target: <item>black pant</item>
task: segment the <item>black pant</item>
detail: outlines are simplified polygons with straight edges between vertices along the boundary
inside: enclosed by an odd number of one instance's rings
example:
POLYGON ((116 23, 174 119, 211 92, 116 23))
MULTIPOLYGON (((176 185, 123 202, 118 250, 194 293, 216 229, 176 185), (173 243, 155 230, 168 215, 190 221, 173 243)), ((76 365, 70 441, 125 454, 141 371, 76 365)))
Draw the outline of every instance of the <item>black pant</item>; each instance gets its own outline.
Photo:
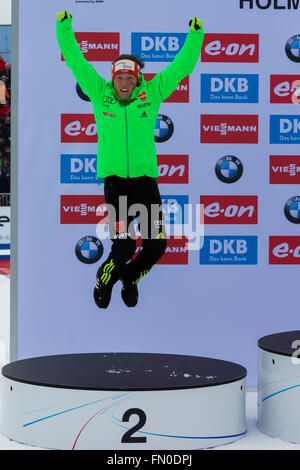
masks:
POLYGON ((161 199, 156 179, 146 176, 135 178, 122 178, 115 176, 110 176, 105 179, 104 193, 108 214, 110 238, 113 242, 110 254, 100 268, 99 277, 105 285, 111 286, 121 278, 129 282, 138 283, 141 278, 149 272, 165 252, 166 246, 166 237, 161 199), (136 246, 136 234, 134 220, 138 227, 142 241, 142 249, 130 263, 127 263, 135 256, 136 246))

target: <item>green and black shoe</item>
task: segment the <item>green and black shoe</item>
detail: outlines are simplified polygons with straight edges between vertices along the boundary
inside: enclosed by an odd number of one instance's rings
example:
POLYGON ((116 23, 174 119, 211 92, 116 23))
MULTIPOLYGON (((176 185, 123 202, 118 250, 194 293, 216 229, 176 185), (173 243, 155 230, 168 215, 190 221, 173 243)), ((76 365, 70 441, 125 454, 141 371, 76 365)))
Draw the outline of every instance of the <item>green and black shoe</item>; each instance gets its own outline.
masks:
POLYGON ((103 284, 100 279, 97 279, 97 281, 96 285, 94 289, 94 298, 95 302, 99 308, 103 308, 104 309, 108 307, 111 299, 112 291, 112 287, 108 287, 103 284))
POLYGON ((100 267, 97 271, 97 281, 96 285, 94 289, 94 298, 95 302, 99 308, 107 308, 109 304, 111 299, 112 291, 113 286, 117 279, 112 278, 112 274, 111 274, 115 267, 113 260, 109 260, 111 261, 100 267))
POLYGON ((137 305, 138 301, 138 289, 137 284, 131 281, 125 281, 127 280, 121 278, 121 281, 123 285, 121 292, 121 294, 123 301, 127 307, 134 307, 137 305))

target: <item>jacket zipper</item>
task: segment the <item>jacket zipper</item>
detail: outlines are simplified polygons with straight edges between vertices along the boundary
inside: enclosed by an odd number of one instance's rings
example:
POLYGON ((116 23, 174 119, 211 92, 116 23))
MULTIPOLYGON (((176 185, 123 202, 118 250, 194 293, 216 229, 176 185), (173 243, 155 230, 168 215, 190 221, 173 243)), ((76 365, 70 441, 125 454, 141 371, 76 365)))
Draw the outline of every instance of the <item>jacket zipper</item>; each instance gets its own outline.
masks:
POLYGON ((127 161, 127 178, 129 178, 129 159, 128 142, 128 129, 127 116, 126 105, 124 106, 125 116, 125 120, 126 138, 126 143, 127 161))

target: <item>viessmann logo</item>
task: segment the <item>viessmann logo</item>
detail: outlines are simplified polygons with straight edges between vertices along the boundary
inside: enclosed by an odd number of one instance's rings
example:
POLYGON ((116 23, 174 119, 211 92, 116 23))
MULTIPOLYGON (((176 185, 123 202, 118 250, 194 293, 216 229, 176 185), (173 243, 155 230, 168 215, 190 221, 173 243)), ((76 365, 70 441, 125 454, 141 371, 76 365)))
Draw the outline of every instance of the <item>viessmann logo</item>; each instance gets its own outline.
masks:
MULTIPOLYGON (((188 103, 189 101, 189 76, 188 76, 182 80, 177 86, 173 93, 163 102, 168 103, 188 103)), ((146 73, 145 72, 144 77, 146 81, 150 81, 156 74, 152 73, 146 73)))
POLYGON ((208 62, 251 62, 255 63, 259 62, 259 35, 257 34, 210 33, 206 33, 204 39, 201 55, 201 62, 208 62))
POLYGON ((97 143, 98 139, 95 118, 93 114, 61 114, 61 143, 97 143))
MULTIPOLYGON (((111 61, 119 56, 120 42, 120 33, 116 32, 99 33, 97 32, 76 32, 75 36, 81 50, 88 61, 111 61)), ((62 59, 64 61, 63 56, 62 59)))
POLYGON ((61 208, 61 224, 88 224, 107 223, 107 212, 104 195, 62 195, 60 204, 61 208))
POLYGON ((276 265, 282 265, 280 264, 289 265, 300 265, 300 236, 269 236, 269 264, 276 265))
POLYGON ((275 156, 271 155, 270 158, 269 170, 270 184, 300 184, 300 156, 275 156))
POLYGON ((295 104, 300 104, 300 75, 270 75, 270 103, 295 104))
POLYGON ((258 224, 258 196, 216 196, 206 195, 204 196, 200 196, 200 204, 203 204, 204 222, 206 224, 258 224))
POLYGON ((258 143, 258 115, 215 115, 212 114, 208 115, 201 115, 201 143, 251 143, 255 144, 258 143))

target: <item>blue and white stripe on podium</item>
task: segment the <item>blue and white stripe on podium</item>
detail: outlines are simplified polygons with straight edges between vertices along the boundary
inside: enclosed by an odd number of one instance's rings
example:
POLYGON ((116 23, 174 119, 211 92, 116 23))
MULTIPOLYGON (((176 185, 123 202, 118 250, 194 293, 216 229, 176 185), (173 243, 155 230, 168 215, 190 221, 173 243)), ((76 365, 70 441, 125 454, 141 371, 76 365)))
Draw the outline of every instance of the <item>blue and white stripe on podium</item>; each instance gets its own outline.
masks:
POLYGON ((0 244, 0 261, 3 260, 9 260, 10 258, 10 244, 0 244))

